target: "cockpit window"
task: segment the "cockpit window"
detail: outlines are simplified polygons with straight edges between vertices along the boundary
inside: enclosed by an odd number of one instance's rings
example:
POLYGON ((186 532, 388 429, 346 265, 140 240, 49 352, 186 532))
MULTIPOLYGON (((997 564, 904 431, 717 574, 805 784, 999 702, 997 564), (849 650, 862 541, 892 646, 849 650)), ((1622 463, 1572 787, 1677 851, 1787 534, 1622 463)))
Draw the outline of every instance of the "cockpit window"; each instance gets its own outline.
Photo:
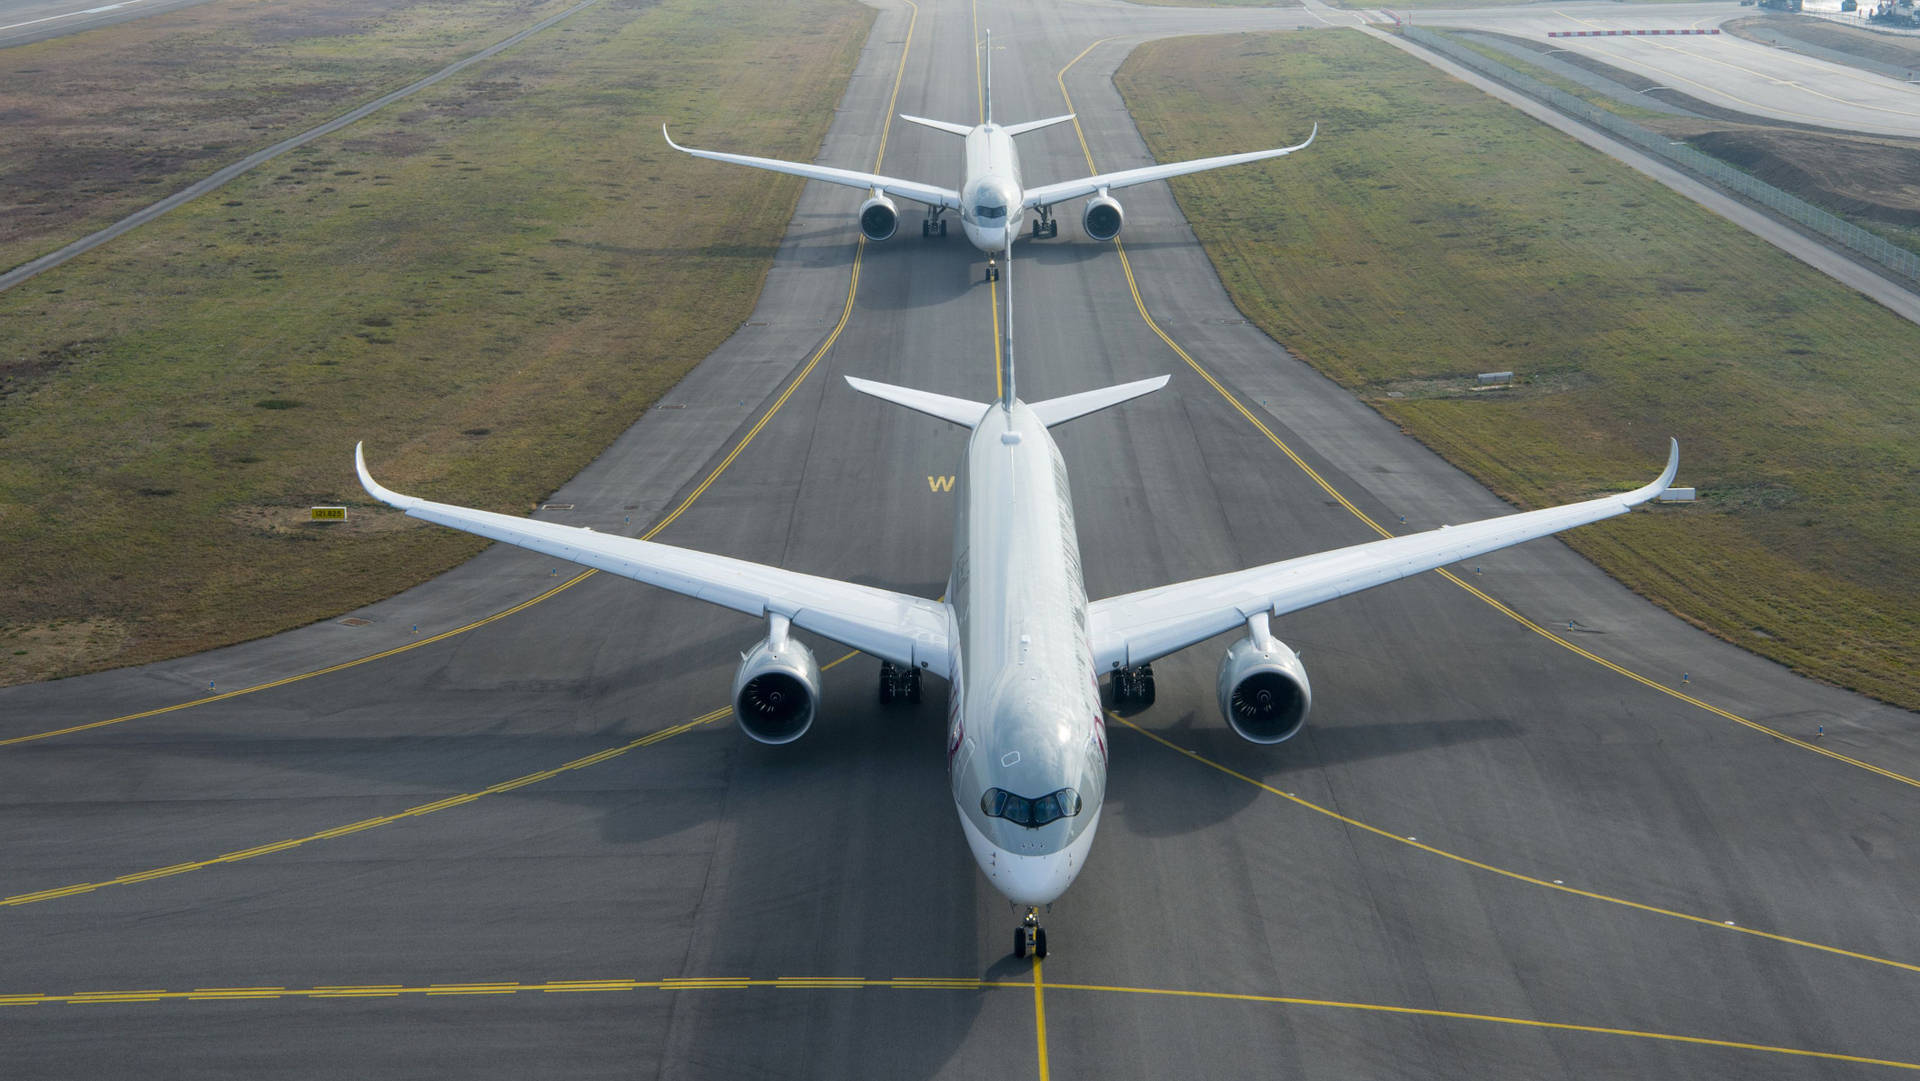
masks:
POLYGON ((1005 206, 982 202, 975 207, 975 217, 982 221, 993 222, 1004 220, 1007 212, 1005 206))
POLYGON ((999 788, 990 788, 983 795, 981 803, 983 812, 990 817, 1000 817, 1027 828, 1040 828, 1061 818, 1079 815, 1082 808, 1082 799, 1072 788, 1065 788, 1041 797, 1031 799, 1019 796, 999 788))

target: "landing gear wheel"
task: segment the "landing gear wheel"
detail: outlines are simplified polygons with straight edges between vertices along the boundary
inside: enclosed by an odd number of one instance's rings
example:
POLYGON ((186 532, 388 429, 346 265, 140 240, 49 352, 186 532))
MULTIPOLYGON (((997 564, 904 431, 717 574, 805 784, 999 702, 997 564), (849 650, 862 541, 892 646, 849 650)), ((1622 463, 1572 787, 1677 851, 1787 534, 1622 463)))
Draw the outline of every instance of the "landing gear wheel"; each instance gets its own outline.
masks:
POLYGON ((1023 918, 1022 924, 1015 932, 1015 958, 1025 958, 1030 954, 1037 959, 1044 959, 1047 951, 1045 931, 1039 926, 1039 911, 1037 907, 1029 906, 1023 918))
POLYGON ((948 235, 947 223, 943 219, 943 221, 938 222, 938 228, 937 232, 939 237, 944 238, 948 235))
POLYGON ((880 665, 878 685, 878 701, 882 704, 892 703, 898 692, 899 675, 896 666, 890 662, 882 661, 880 665))
POLYGON ((1113 702, 1117 706, 1127 705, 1150 706, 1154 703, 1156 695, 1155 681, 1150 664, 1117 669, 1112 673, 1113 702))
POLYGON ((921 700, 921 671, 917 669, 908 669, 905 674, 905 682, 904 695, 907 702, 911 704, 918 704, 921 700))

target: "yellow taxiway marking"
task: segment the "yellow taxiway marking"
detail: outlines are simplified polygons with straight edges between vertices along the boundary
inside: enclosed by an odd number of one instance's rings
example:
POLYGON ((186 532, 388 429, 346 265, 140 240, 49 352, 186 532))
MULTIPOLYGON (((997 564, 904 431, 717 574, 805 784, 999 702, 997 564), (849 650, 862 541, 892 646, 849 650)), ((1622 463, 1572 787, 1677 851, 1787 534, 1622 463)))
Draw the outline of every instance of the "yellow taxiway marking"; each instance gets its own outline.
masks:
POLYGON ((1044 997, 1043 962, 1036 958, 1033 964, 1033 978, 1032 983, 1038 1053, 1038 1071, 1039 1081, 1049 1081, 1050 1073, 1048 1056, 1044 997))
MULTIPOLYGON (((1477 588, 1444 567, 1435 572, 1539 636, 1578 655, 1660 693, 1796 747, 1919 789, 1920 780, 1793 736, 1714 705, 1602 657, 1549 630, 1477 588)), ((1371 518, 1302 458, 1157 324, 1146 307, 1123 244, 1117 238, 1114 243, 1131 294, 1146 325, 1219 395, 1313 481, 1326 494, 1382 538, 1396 535, 1371 518)), ((1057 72, 1056 81, 1071 113, 1073 105, 1064 83, 1064 74, 1107 38, 1089 45, 1057 72)), ((1090 170, 1098 171, 1077 119, 1073 123, 1090 170)))
MULTIPOLYGON (((201 860, 187 861, 104 880, 52 888, 0 898, 0 907, 15 907, 84 894, 108 887, 133 885, 225 864, 236 863, 350 835, 470 804, 484 797, 501 795, 599 764, 705 726, 730 715, 731 707, 722 707, 686 721, 547 769, 530 773, 474 791, 452 795, 388 815, 366 818, 303 836, 249 847, 201 860)), ((820 667, 824 672, 856 656, 858 651, 849 651, 820 667)))
MULTIPOLYGON (((162 707, 63 728, 0 740, 0 747, 39 741, 185 710, 293 684, 403 654, 484 627, 546 601, 598 573, 589 569, 532 598, 464 625, 390 649, 326 667, 162 707)), ((838 322, 807 363, 750 429, 713 470, 665 517, 639 537, 649 541, 680 517, 732 464, 809 376, 843 331, 854 309, 866 242, 863 235, 857 241, 849 285, 838 322)), ((876 171, 881 167, 901 82, 917 22, 918 7, 910 0, 905 0, 912 12, 893 86, 874 166, 876 171)))
POLYGON ((1489 873, 1526 884, 1665 917, 1874 964, 1920 973, 1920 965, 1742 926, 1734 921, 1699 916, 1536 877, 1468 857, 1370 824, 1288 792, 1215 761, 1111 711, 1108 718, 1192 760, 1306 809, 1383 839, 1489 873))
MULTIPOLYGON (((775 990, 861 990, 1032 991, 1039 1011, 1040 966, 1036 962, 1033 980, 994 980, 964 977, 681 977, 651 980, 620 978, 534 982, 509 981, 413 985, 326 986, 310 988, 248 988, 246 997, 296 1000, 379 997, 412 998, 483 995, 562 994, 648 991, 775 990)), ((1920 1063, 1718 1038, 1434 1008, 1294 996, 1082 983, 1051 983, 1051 990, 1091 995, 1120 995, 1350 1011, 1381 1015, 1468 1022, 1613 1037, 1920 1071, 1920 1063)), ((0 994, 0 1006, 141 1004, 221 1001, 227 997, 217 991, 147 989, 56 994, 0 994)), ((1044 1056, 1041 1065, 1041 1081, 1049 1078, 1044 1056)))

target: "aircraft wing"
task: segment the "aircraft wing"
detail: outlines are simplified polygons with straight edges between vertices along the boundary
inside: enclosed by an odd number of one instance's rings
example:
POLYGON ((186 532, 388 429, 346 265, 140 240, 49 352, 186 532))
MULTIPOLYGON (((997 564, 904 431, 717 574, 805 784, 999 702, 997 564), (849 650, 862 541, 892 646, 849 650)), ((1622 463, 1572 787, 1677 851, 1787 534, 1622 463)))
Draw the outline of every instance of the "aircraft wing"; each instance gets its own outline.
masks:
POLYGON ((681 146, 673 141, 663 125, 663 134, 671 147, 693 156, 748 166, 861 189, 879 189, 888 194, 901 196, 924 204, 958 210, 960 205, 958 191, 929 184, 863 172, 773 159, 703 150, 681 146))
POLYGON ((1239 571, 1108 598, 1089 605, 1089 619, 1097 669, 1143 664, 1239 626, 1260 612, 1280 615, 1539 537, 1622 514, 1662 493, 1672 482, 1678 467, 1678 444, 1673 441, 1666 469, 1657 480, 1639 489, 1586 501, 1370 542, 1239 571))
POLYGON ((1308 140, 1294 146, 1198 159, 1183 162, 1162 164, 1092 176, 1081 179, 1025 189, 1024 208, 1042 207, 1093 194, 1103 189, 1114 190, 1149 182, 1287 155, 1309 146, 1317 135, 1317 123, 1308 140))
POLYGON ((760 617, 775 613, 787 616, 792 624, 896 664, 928 668, 943 677, 948 671, 948 614, 942 602, 593 530, 427 501, 394 492, 378 484, 368 472, 361 447, 356 445, 355 464, 362 485, 372 497, 413 517, 542 553, 760 617))

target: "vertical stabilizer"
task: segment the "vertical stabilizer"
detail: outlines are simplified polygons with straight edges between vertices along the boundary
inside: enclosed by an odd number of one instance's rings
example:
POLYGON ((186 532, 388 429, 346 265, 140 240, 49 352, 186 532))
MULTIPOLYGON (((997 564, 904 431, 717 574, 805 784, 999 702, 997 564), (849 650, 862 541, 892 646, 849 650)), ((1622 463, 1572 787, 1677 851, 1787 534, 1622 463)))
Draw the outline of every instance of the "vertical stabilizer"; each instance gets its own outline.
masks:
POLYGON ((1007 287, 1005 346, 1005 369, 1001 403, 1010 410, 1015 401, 1015 358, 1013 328, 1013 292, 1011 282, 1014 234, 1010 227, 1007 231, 1005 250, 1006 263, 1005 276, 1007 287))
POLYGON ((984 112, 983 123, 992 124, 991 61, 992 57, 991 34, 990 28, 985 34, 985 48, 986 56, 984 68, 984 112))

